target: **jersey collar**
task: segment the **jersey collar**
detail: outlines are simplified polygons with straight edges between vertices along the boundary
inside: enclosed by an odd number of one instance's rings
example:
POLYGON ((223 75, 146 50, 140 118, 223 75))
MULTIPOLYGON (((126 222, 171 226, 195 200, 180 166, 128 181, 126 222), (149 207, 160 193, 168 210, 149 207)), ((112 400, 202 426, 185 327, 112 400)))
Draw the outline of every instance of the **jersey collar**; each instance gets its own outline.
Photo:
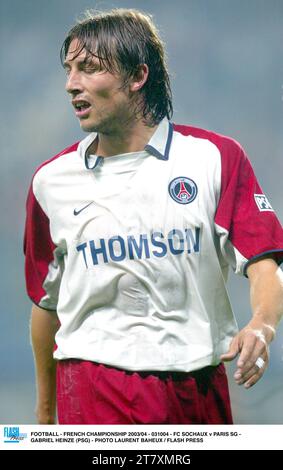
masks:
MULTIPOLYGON (((173 131, 173 124, 166 119, 163 119, 158 126, 155 132, 148 143, 145 145, 144 149, 152 155, 161 160, 165 161, 169 159, 170 146, 172 141, 173 131)), ((87 169, 95 169, 99 163, 102 157, 95 155, 87 155, 87 150, 97 137, 97 133, 90 133, 86 138, 81 141, 78 147, 78 152, 80 156, 84 159, 85 165, 87 169)))
POLYGON ((166 119, 163 119, 160 123, 155 132, 148 143, 143 150, 147 151, 152 155, 159 159, 164 160, 169 160, 169 154, 173 133, 173 124, 166 119))

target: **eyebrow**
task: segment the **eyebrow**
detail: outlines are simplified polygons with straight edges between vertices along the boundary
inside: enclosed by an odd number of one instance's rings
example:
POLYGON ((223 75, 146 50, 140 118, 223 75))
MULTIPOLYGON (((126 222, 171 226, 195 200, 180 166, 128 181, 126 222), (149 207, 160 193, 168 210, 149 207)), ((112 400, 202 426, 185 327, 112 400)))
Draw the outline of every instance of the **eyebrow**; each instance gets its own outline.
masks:
MULTIPOLYGON (((85 57, 86 58, 77 61, 77 64, 85 64, 96 63, 96 60, 93 60, 93 58, 85 57)), ((65 68, 69 67, 71 62, 73 62, 76 58, 75 56, 74 59, 68 60, 70 61, 66 60, 63 63, 63 67, 65 68)))
MULTIPOLYGON (((70 66, 71 65, 70 63, 74 61, 75 57, 74 59, 72 59, 69 61, 65 60, 63 63, 63 67, 65 68, 70 66)), ((80 64, 86 63, 86 59, 82 59, 84 60, 78 60, 77 63, 80 64)))

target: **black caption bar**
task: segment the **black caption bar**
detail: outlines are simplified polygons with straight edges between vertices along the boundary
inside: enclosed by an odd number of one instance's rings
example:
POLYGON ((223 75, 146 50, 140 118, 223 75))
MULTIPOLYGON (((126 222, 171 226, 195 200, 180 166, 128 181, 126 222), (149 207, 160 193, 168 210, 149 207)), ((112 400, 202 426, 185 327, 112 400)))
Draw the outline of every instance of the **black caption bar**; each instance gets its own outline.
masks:
POLYGON ((226 468, 232 457, 234 461, 242 464, 249 462, 251 458, 254 466, 259 463, 261 466, 265 464, 270 465, 270 452, 274 452, 279 459, 283 452, 282 450, 271 451, 257 450, 192 450, 194 451, 186 450, 161 451, 153 450, 100 450, 91 451, 87 450, 16 450, 10 449, 8 458, 10 463, 14 466, 18 463, 22 466, 26 462, 28 465, 31 461, 38 462, 42 462, 53 465, 60 460, 60 464, 69 465, 76 465, 92 467, 94 470, 103 468, 103 465, 123 469, 141 468, 142 465, 150 467, 158 465, 161 468, 165 466, 172 467, 179 464, 185 468, 201 468, 201 465, 209 463, 210 467, 226 468))

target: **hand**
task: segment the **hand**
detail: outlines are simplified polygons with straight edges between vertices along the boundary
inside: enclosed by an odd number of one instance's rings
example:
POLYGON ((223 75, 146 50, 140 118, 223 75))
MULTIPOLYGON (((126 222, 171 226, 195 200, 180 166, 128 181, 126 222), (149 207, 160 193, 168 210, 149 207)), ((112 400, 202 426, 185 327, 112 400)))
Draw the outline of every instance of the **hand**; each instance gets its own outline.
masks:
POLYGON ((270 334, 270 330, 264 326, 257 328, 249 324, 236 335, 231 342, 229 350, 227 353, 222 355, 220 359, 223 361, 232 361, 239 353, 240 355, 237 364, 237 369, 234 375, 235 380, 238 385, 244 385, 245 388, 249 388, 255 384, 263 375, 268 365, 269 359, 269 343, 273 338, 270 334), (256 365, 256 361, 260 356, 264 361, 264 365, 260 368, 256 365))

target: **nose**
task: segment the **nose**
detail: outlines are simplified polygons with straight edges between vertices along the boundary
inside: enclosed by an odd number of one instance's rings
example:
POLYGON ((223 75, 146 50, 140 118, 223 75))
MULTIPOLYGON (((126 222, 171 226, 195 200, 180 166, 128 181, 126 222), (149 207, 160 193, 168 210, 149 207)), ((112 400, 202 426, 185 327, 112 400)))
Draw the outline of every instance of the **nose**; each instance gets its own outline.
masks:
POLYGON ((82 86, 80 80, 80 78, 78 72, 74 71, 70 71, 69 75, 68 75, 65 87, 66 91, 70 94, 74 96, 82 92, 82 86))

